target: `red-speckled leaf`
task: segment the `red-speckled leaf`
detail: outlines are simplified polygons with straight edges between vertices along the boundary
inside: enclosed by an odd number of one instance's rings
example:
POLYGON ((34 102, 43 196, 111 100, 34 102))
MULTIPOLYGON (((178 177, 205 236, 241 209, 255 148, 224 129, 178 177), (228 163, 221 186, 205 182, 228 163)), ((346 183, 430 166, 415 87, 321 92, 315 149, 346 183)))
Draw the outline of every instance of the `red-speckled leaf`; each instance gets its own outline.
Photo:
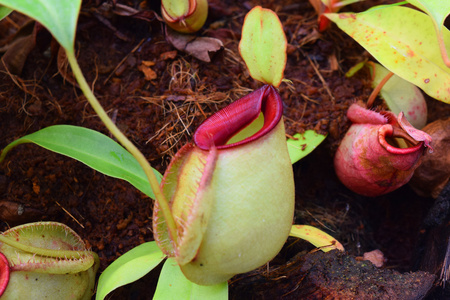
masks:
MULTIPOLYGON (((446 67, 442 59, 433 23, 427 15, 414 9, 397 6, 377 6, 365 12, 357 13, 325 14, 330 19, 371 53, 380 63, 400 77, 420 87, 429 95, 446 103, 450 103, 450 69, 446 67)), ((442 33, 447 46, 450 47, 450 33, 447 29, 443 29, 442 33)))
POLYGON ((320 144, 324 141, 327 135, 322 135, 317 133, 313 130, 308 130, 303 133, 296 133, 293 137, 296 139, 289 139, 287 140, 289 156, 290 156, 291 162, 293 164, 309 154, 320 144))
POLYGON ((282 81, 287 57, 286 52, 287 42, 282 25, 278 17, 273 11, 256 6, 246 15, 242 31, 242 37, 239 46, 240 53, 245 62, 250 73, 253 78, 262 82, 268 84, 278 87, 282 81))
POLYGON ((436 0, 408 0, 408 2, 415 6, 419 8, 426 13, 431 17, 438 37, 439 44, 441 48, 442 57, 448 67, 450 67, 450 60, 448 56, 447 51, 443 42, 443 37, 442 33, 444 28, 444 22, 447 17, 450 13, 450 1, 436 0))

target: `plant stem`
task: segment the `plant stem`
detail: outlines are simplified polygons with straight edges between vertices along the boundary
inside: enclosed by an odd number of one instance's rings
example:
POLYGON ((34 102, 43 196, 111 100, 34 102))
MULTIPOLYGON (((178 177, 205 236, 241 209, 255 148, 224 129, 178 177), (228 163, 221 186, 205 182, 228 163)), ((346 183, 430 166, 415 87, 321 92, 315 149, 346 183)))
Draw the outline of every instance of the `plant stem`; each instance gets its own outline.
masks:
MULTIPOLYGON (((386 83, 394 74, 393 72, 389 72, 380 82, 372 92, 368 99, 367 103, 367 107, 370 108, 373 104, 374 101, 376 97, 379 93, 382 88, 386 83)), ((373 68, 374 70, 376 69, 374 68, 373 68)))
POLYGON ((158 202, 168 227, 170 235, 174 244, 177 244, 177 228, 168 203, 162 191, 155 175, 150 165, 145 157, 137 148, 117 127, 112 121, 107 114, 97 99, 88 85, 86 80, 83 75, 73 51, 65 51, 74 75, 83 93, 99 117, 106 127, 113 135, 136 159, 145 172, 156 199, 158 202))

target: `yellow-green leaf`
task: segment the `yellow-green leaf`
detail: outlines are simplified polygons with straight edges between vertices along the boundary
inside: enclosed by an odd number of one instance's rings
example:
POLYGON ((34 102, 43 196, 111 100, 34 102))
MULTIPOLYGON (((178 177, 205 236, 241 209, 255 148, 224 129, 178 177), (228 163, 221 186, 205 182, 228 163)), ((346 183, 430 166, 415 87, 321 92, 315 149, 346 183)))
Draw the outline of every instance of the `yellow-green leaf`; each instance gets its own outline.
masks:
POLYGON ((289 139, 287 140, 289 156, 290 156, 291 162, 293 164, 301 159, 313 151, 319 144, 323 142, 327 135, 322 135, 317 133, 313 130, 308 130, 301 134, 299 132, 293 136, 296 139, 289 139))
POLYGON ((443 41, 443 36, 444 22, 447 17, 450 13, 450 1, 436 0, 408 0, 408 2, 422 10, 430 16, 434 24, 442 56, 443 59, 448 67, 450 67, 450 60, 447 53, 447 50, 443 41))
POLYGON ((317 247, 324 252, 327 252, 331 250, 337 249, 344 252, 344 248, 341 243, 334 238, 328 234, 312 226, 308 225, 293 225, 289 236, 297 237, 305 240, 317 247))
MULTIPOLYGON (((400 77, 420 87, 429 95, 446 103, 450 103, 450 70, 442 60, 433 23, 427 15, 414 9, 397 6, 379 6, 361 13, 325 14, 344 31, 358 42, 368 51, 385 67, 400 77)), ((442 32, 447 48, 450 47, 450 32, 443 28, 442 32)))
POLYGON ((436 26, 439 31, 444 27, 444 22, 446 18, 450 13, 450 1, 436 0, 406 0, 411 4, 419 8, 429 15, 437 26, 436 26))
POLYGON ((282 81, 287 57, 286 52, 287 42, 282 25, 277 15, 273 11, 256 6, 246 15, 242 31, 242 37, 239 46, 240 53, 246 64, 251 76, 258 81, 278 87, 282 81))

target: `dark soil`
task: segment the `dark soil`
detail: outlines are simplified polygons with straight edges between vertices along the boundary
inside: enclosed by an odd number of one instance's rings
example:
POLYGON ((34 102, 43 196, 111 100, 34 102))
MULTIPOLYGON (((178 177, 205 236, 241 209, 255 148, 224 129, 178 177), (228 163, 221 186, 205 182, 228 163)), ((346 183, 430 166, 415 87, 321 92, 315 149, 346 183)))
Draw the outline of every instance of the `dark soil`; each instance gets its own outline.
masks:
MULTIPOLYGON (((296 189, 296 224, 310 224, 328 232, 341 241, 349 255, 358 256, 369 250, 380 249, 387 259, 385 268, 402 272, 411 270, 416 263, 413 259, 420 227, 433 199, 419 197, 407 185, 386 196, 368 198, 357 195, 345 188, 334 175, 332 160, 336 148, 349 126, 346 116, 346 109, 357 100, 365 101, 372 91, 368 72, 363 70, 350 79, 343 75, 349 68, 370 56, 355 42, 334 26, 324 33, 317 32, 317 15, 307 0, 257 1, 210 1, 210 13, 202 35, 220 39, 226 48, 211 55, 212 61, 208 64, 174 49, 164 38, 164 26, 151 11, 159 13, 157 1, 117 1, 148 13, 146 19, 120 16, 105 8, 108 1, 84 1, 78 27, 76 44, 79 62, 87 79, 105 109, 130 140, 134 142, 156 169, 163 173, 175 152, 190 139, 196 127, 209 115, 259 86, 249 75, 237 49, 243 18, 252 6, 261 5, 277 12, 283 23, 289 44, 285 76, 293 83, 280 85, 280 93, 285 105, 284 115, 287 134, 291 135, 309 129, 328 134, 327 140, 310 155, 294 166, 296 189), (154 79, 147 80, 143 71, 148 66, 154 73, 154 79)), ((50 220, 65 223, 78 232, 90 248, 100 255, 102 270, 123 253, 142 243, 153 240, 151 228, 152 201, 127 183, 101 174, 76 161, 32 145, 23 145, 11 152, 0 168, 0 231, 27 222, 50 220)), ((4 70, 0 74, 0 150, 17 138, 54 124, 68 124, 86 127, 108 134, 78 88, 70 84, 70 75, 65 78, 58 72, 57 58, 58 46, 42 28, 36 36, 36 44, 24 57, 24 66, 14 74, 4 70)), ((0 46, 11 45, 29 19, 15 13, 0 22, 0 46)), ((157 274, 153 272, 143 280, 117 291, 112 298, 149 299, 157 274)), ((282 266, 299 253, 306 253, 314 247, 290 238, 281 254, 270 264, 271 268, 282 266)), ((450 106, 428 98, 429 121, 450 116, 450 106)), ((360 12, 376 4, 396 1, 366 1, 344 9, 360 12)), ((230 285, 230 294, 235 295, 244 281, 230 285)), ((377 99, 376 110, 383 107, 382 101, 377 99)))

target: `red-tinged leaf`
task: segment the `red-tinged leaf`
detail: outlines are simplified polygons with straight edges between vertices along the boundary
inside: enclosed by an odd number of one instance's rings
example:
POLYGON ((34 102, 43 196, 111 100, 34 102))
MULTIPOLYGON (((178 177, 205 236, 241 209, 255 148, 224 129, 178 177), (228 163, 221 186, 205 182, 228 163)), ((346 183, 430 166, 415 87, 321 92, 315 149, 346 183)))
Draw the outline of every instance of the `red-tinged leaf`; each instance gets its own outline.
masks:
POLYGON ((287 42, 282 25, 278 17, 273 11, 256 6, 246 15, 242 31, 242 37, 239 46, 240 53, 246 64, 251 76, 258 81, 278 87, 282 81, 287 57, 286 52, 287 42))
MULTIPOLYGON (((450 70, 442 61, 433 23, 426 14, 409 8, 396 6, 379 6, 362 13, 325 14, 336 24, 365 48, 386 68, 400 77, 418 86, 429 95, 443 102, 450 103, 450 70)), ((450 45, 450 33, 447 29, 443 29, 442 33, 448 48, 450 45)))

